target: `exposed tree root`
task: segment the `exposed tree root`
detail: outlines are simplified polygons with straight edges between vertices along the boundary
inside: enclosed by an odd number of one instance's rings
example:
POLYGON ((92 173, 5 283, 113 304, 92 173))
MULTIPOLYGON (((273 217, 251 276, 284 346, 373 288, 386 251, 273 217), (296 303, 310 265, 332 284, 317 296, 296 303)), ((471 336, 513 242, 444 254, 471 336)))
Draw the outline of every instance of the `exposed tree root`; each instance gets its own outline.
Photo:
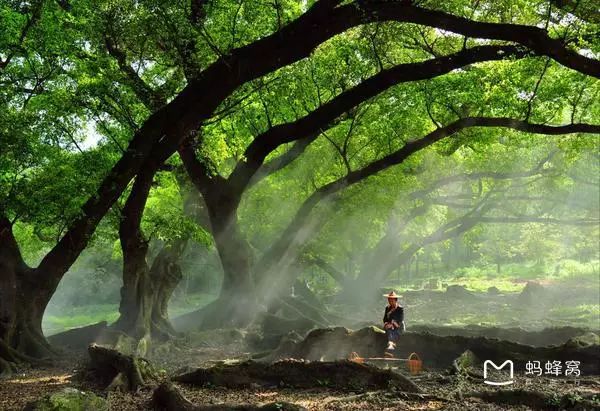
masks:
POLYGON ((215 329, 245 327, 254 319, 259 309, 256 301, 252 301, 249 296, 233 296, 223 296, 201 308, 197 310, 180 316, 173 319, 172 323, 175 329, 180 332, 215 329), (231 301, 236 301, 236 304, 231 304, 231 301))
POLYGON ((309 333, 304 340, 296 343, 288 340, 282 342, 280 346, 269 355, 262 357, 261 361, 270 362, 286 358, 294 358, 315 361, 331 361, 348 358, 352 352, 357 352, 363 357, 379 357, 384 352, 387 342, 384 332, 374 327, 364 328, 357 331, 352 331, 342 327, 318 329, 309 333))
POLYGON ((316 326, 321 327, 325 327, 330 324, 329 320, 324 317, 321 311, 304 302, 297 298, 290 297, 278 299, 279 305, 292 316, 312 322, 316 326))
POLYGON ((235 405, 231 404, 209 405, 195 405, 185 398, 175 386, 170 383, 166 382, 158 387, 153 393, 152 402, 153 407, 158 410, 171 411, 223 411, 227 410, 252 411, 256 410, 267 411, 298 411, 305 410, 305 408, 292 404, 283 402, 272 403, 261 406, 249 405, 235 405))
POLYGON ((295 319, 289 319, 266 313, 261 316, 260 323, 265 336, 278 336, 280 337, 291 332, 302 333, 306 332, 316 327, 316 325, 312 320, 303 318, 295 319))
POLYGON ((0 378, 4 378, 9 377, 15 373, 17 369, 17 365, 13 362, 12 361, 8 361, 0 357, 0 378))
POLYGON ((175 377, 173 381, 196 385, 208 384, 233 388, 237 387, 266 386, 287 386, 301 388, 325 387, 346 390, 380 389, 394 387, 409 392, 421 392, 420 388, 405 376, 391 371, 349 361, 325 362, 311 362, 292 360, 286 360, 268 364, 251 361, 230 365, 219 365, 206 369, 201 369, 175 377))
POLYGON ((45 358, 35 358, 25 354, 11 347, 2 340, 0 338, 0 378, 8 377, 14 374, 20 366, 43 365, 51 365, 52 363, 51 359, 45 358))
MULTIPOLYGON (((417 352, 423 360, 424 367, 439 368, 448 368, 457 357, 467 350, 472 351, 478 358, 501 363, 508 359, 514 362, 516 370, 524 370, 526 362, 534 360, 543 361, 580 361, 581 374, 594 375, 599 374, 600 350, 599 345, 575 346, 568 343, 560 346, 542 347, 535 347, 504 341, 479 337, 475 338, 459 336, 437 336, 432 334, 407 332, 400 337, 394 353, 397 358, 407 358, 410 353, 417 352)), ((285 358, 291 358, 311 360, 332 360, 348 358, 352 352, 356 352, 362 357, 382 356, 386 345, 386 337, 383 331, 374 327, 353 331, 341 327, 337 328, 315 330, 309 333, 304 340, 297 343, 289 342, 283 343, 269 355, 265 356, 261 361, 274 361, 285 358)))
POLYGON ((108 390, 135 391, 156 378, 155 374, 150 365, 145 359, 134 356, 124 354, 114 349, 104 347, 94 344, 89 346, 88 351, 91 361, 90 368, 94 378, 98 379, 103 386, 108 390))
POLYGON ((400 392, 396 391, 392 392, 373 391, 354 395, 345 396, 334 401, 339 402, 353 402, 359 400, 369 400, 378 397, 383 397, 392 400, 402 399, 408 401, 431 401, 452 402, 456 402, 450 398, 442 397, 437 395, 424 393, 400 392))

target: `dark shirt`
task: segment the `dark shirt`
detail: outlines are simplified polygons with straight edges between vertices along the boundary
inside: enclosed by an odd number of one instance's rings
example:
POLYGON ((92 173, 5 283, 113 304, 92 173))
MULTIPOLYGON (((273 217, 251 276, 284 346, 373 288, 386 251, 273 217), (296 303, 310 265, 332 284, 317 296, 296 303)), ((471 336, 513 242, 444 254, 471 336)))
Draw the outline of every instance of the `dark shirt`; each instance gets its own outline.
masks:
POLYGON ((385 313, 383 319, 383 323, 390 322, 393 320, 397 322, 400 326, 400 328, 403 328, 402 325, 404 318, 403 307, 397 305, 395 310, 391 311, 391 307, 388 305, 385 309, 385 313))

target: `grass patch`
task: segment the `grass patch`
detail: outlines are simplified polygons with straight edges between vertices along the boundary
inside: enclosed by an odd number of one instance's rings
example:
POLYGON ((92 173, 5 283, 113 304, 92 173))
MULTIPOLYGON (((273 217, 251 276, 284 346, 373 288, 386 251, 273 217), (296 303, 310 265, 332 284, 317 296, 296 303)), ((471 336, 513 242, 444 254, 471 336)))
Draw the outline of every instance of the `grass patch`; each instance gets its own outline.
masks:
POLYGON ((42 324, 43 330, 46 335, 52 335, 70 329, 88 325, 95 324, 102 321, 113 322, 118 318, 118 304, 94 304, 90 305, 73 307, 66 309, 61 309, 59 313, 51 310, 44 315, 42 324))
MULTIPOLYGON (((115 321, 119 317, 118 304, 89 304, 91 305, 68 307, 70 308, 54 308, 50 307, 44 316, 42 326, 45 335, 49 336, 55 334, 74 328, 95 324, 102 321, 107 321, 109 324, 115 321)), ((213 294, 198 293, 189 295, 184 297, 174 298, 169 307, 169 314, 172 318, 197 309, 202 307, 216 298, 213 294)))
POLYGON ((465 267, 449 272, 441 272, 398 284, 390 284, 391 287, 401 291, 420 289, 426 288, 430 280, 438 279, 440 284, 455 285, 462 285, 471 291, 486 292, 489 287, 496 287, 503 293, 511 293, 520 292, 528 281, 537 281, 545 285, 552 284, 575 284, 598 288, 600 274, 598 260, 587 263, 582 263, 572 260, 565 260, 552 265, 530 264, 508 264, 501 266, 500 273, 495 265, 488 265, 465 267))

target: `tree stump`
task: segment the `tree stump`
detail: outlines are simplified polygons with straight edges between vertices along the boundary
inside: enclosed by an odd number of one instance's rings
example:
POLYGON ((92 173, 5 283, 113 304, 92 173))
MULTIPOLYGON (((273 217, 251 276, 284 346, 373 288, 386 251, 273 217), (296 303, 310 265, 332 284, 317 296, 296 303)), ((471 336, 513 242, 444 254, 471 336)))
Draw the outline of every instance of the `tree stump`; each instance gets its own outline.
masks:
POLYGON ((155 373, 147 360, 131 355, 124 354, 114 349, 101 346, 92 343, 87 350, 91 360, 90 370, 94 377, 108 390, 136 391, 140 388, 156 378, 155 373))

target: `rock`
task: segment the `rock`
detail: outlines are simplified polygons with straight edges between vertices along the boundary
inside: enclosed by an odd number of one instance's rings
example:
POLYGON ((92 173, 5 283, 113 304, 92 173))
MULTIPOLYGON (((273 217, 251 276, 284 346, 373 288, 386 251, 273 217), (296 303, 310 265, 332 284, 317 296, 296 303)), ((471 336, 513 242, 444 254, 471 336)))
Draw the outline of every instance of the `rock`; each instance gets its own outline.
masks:
POLYGON ((600 336, 592 332, 589 332, 582 335, 574 337, 568 340, 565 345, 572 347, 584 347, 589 346, 600 345, 600 336))
POLYGON ((108 411, 108 405, 106 400, 91 392, 86 392, 71 388, 66 388, 61 391, 47 396, 39 400, 30 403, 25 407, 24 411, 108 411))
POLYGON ((460 298, 471 297, 474 295, 463 286, 461 285, 451 285, 446 288, 446 295, 451 298, 460 298))
POLYGON ((535 303, 536 304, 544 304, 545 298, 547 291, 542 285, 536 282, 529 281, 524 288, 520 294, 517 300, 520 304, 530 305, 535 303))
POLYGON ((496 287, 494 286, 487 288, 487 292, 489 295, 493 295, 495 296, 500 294, 500 290, 496 287))
POLYGON ((431 278, 433 279, 429 279, 428 284, 427 282, 424 288, 427 289, 436 290, 440 288, 440 283, 439 279, 435 278, 431 278))

